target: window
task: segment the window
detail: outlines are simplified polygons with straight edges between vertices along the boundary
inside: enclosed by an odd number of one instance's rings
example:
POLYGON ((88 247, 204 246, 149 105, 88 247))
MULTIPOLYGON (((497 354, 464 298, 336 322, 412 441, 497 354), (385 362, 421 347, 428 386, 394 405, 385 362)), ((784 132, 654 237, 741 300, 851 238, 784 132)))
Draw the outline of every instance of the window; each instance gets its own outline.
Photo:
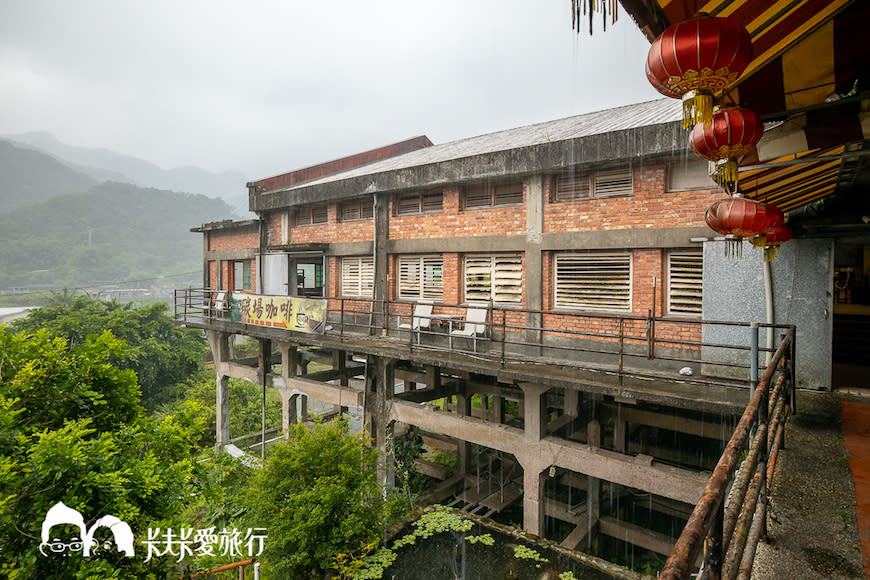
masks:
POLYGON ((443 192, 431 192, 429 193, 417 193, 398 196, 395 201, 395 215, 411 215, 423 213, 438 212, 442 210, 443 204, 443 192))
POLYGON ((235 261, 233 264, 233 290, 235 291, 252 290, 251 277, 251 261, 235 261))
POLYGON ((373 295, 374 281, 374 265, 372 256, 364 257, 348 257, 342 258, 341 265, 341 291, 343 296, 362 296, 369 297, 373 295))
POLYGON ((400 299, 426 299, 439 301, 443 299, 443 260, 441 256, 401 256, 399 260, 399 283, 398 294, 400 299))
POLYGON ((303 225, 320 224, 324 224, 328 222, 328 216, 327 205, 323 204, 319 205, 300 207, 296 209, 295 225, 298 226, 303 225))
POLYGON ((373 218, 373 200, 370 198, 363 198, 342 203, 340 207, 341 222, 360 220, 367 220, 373 218))
POLYGON ((668 167, 668 191, 682 191, 696 189, 713 189, 717 186, 710 174, 709 162, 707 160, 693 159, 685 159, 687 160, 671 163, 668 167))
POLYGON ((703 254, 699 251, 686 251, 684 252, 671 252, 668 257, 668 312, 673 314, 701 316, 702 312, 702 294, 703 254))
POLYGON ((510 183, 493 185, 494 184, 485 184, 470 186, 465 189, 464 199, 465 203, 464 208, 470 209, 505 205, 520 204, 523 202, 523 182, 510 183))
POLYGON ((555 261, 555 307, 560 308, 614 311, 631 311, 631 256, 626 253, 600 254, 557 254, 555 261))
POLYGON ((622 168, 586 173, 560 175, 556 177, 551 196, 551 202, 563 202, 583 200, 595 197, 599 198, 623 195, 629 195, 633 193, 633 175, 631 167, 622 168))
POLYGON ((522 299, 522 255, 512 255, 484 256, 465 256, 465 302, 482 301, 492 301, 502 303, 520 303, 522 299))

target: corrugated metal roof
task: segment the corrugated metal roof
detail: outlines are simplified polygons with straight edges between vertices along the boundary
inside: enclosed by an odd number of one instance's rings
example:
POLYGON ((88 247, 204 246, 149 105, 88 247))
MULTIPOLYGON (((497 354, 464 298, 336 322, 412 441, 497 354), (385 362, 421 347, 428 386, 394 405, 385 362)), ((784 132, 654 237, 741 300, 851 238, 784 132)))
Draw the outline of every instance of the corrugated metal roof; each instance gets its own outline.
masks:
POLYGON ((682 115, 682 106, 678 99, 660 99, 652 101, 604 110, 497 132, 436 145, 321 178, 305 182, 279 191, 288 191, 317 184, 335 182, 350 178, 448 161, 484 154, 602 134, 622 130, 679 121, 682 115))

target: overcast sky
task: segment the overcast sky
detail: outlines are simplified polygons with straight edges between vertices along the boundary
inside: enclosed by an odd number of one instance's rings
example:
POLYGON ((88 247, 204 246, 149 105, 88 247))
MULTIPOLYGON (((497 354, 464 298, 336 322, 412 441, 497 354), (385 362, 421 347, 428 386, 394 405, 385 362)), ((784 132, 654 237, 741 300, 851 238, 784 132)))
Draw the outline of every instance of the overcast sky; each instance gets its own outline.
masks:
POLYGON ((571 31, 570 0, 286 0, 282 1, 158 0, 0 0, 0 135, 46 130, 70 145, 105 148, 145 159, 166 168, 192 164, 212 171, 241 170, 249 180, 264 177, 422 134, 437 143, 660 97, 645 80, 643 64, 649 45, 622 9, 617 24, 603 33, 599 15, 593 35, 571 31))

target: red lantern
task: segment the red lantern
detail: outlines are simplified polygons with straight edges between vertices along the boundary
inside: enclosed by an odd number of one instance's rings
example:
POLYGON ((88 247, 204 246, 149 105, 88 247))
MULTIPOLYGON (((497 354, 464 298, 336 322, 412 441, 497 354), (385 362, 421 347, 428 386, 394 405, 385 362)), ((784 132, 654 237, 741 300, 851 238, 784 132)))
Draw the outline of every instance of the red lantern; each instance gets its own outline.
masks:
POLYGON ((772 262, 780 250, 780 246, 784 243, 791 240, 794 236, 792 228, 787 225, 779 225, 773 229, 753 239, 753 246, 764 248, 765 256, 767 260, 772 262))
POLYGON ((764 234, 772 229, 782 225, 784 221, 784 214, 780 209, 774 206, 762 204, 739 196, 734 196, 716 202, 708 208, 705 214, 705 221, 713 230, 725 236, 727 242, 726 247, 726 255, 733 252, 738 256, 742 243, 742 238, 754 238, 764 234))
POLYGON ((693 151, 701 157, 713 161, 725 160, 717 165, 716 180, 720 185, 728 187, 731 192, 735 190, 738 177, 738 159, 751 152, 762 136, 764 129, 760 116, 752 110, 736 107, 731 107, 715 111, 710 125, 705 127, 701 124, 695 125, 690 135, 689 142, 693 151))
POLYGON ((683 99, 683 128, 688 128, 698 123, 709 125, 712 117, 713 94, 723 90, 736 81, 751 61, 752 49, 750 36, 742 26, 732 19, 715 17, 700 13, 693 18, 670 27, 652 43, 646 62, 646 77, 658 91, 666 96, 683 99))

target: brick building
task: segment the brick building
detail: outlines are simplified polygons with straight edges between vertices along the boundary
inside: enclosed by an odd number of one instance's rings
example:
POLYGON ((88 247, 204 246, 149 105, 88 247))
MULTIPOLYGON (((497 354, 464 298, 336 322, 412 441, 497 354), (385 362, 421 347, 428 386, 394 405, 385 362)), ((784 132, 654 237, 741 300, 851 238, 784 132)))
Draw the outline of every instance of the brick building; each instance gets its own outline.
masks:
MULTIPOLYGON (((212 223, 193 229, 204 237, 204 287, 202 296, 185 293, 180 321, 206 330, 216 363, 219 445, 229 444, 227 378, 246 378, 279 390, 284 406, 284 427, 300 418, 299 406, 310 398, 334 405, 338 412, 359 407, 370 434, 385 452, 389 433, 413 424, 425 432, 427 446, 445 445, 455 453, 456 467, 447 473, 430 462, 418 461, 420 470, 440 480, 432 499, 459 502, 493 516, 516 509, 525 530, 575 548, 609 542, 668 555, 747 399, 748 355, 715 358, 734 342, 708 343, 706 260, 721 261, 703 217, 707 206, 724 196, 707 176, 707 166, 688 154, 677 101, 659 100, 433 145, 425 136, 248 184, 250 207, 258 219, 212 223), (232 356, 231 336, 252 336, 261 344, 258 361, 243 361, 232 356), (305 373, 311 360, 327 365, 328 370, 305 373), (726 359, 737 378, 717 370, 726 359), (632 516, 642 496, 644 517, 632 516), (480 470, 488 456, 488 474, 480 470)), ((389 461, 382 474, 390 479, 389 461)))

